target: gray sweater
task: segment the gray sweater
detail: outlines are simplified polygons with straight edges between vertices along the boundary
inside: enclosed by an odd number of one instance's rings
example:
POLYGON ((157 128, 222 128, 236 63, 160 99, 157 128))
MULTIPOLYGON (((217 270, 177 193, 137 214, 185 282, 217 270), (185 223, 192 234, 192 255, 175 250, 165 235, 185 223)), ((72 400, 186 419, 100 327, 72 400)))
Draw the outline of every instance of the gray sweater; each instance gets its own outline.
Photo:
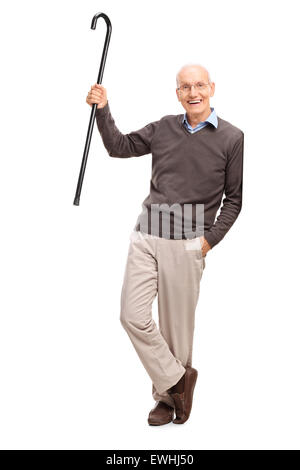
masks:
POLYGON ((116 126, 108 102, 105 107, 96 110, 96 122, 105 147, 111 157, 122 158, 136 157, 152 153, 152 175, 149 194, 142 204, 143 210, 136 222, 135 229, 167 238, 193 238, 203 234, 212 249, 223 238, 235 221, 241 209, 242 203, 243 155, 244 141, 244 132, 219 116, 217 129, 210 123, 196 133, 190 133, 182 123, 183 115, 167 115, 156 121, 150 123, 141 129, 123 135, 116 126), (171 235, 166 237, 160 217, 158 232, 153 233, 154 219, 157 215, 164 218, 163 211, 170 216, 171 235), (216 214, 221 204, 224 193, 225 194, 220 213, 215 221, 216 214), (145 231, 145 217, 149 224, 145 231), (178 225, 181 236, 178 237, 178 225), (170 211, 170 207, 175 209, 170 211))

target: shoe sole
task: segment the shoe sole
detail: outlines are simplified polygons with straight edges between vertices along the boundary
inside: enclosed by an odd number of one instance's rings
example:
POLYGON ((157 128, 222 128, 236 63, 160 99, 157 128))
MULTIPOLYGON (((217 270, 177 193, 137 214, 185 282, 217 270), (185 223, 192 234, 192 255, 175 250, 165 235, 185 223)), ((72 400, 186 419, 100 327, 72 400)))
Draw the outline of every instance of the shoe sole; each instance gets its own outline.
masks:
POLYGON ((162 423, 157 423, 149 422, 147 423, 151 426, 159 426, 167 424, 173 421, 173 419, 172 417, 169 421, 162 423))

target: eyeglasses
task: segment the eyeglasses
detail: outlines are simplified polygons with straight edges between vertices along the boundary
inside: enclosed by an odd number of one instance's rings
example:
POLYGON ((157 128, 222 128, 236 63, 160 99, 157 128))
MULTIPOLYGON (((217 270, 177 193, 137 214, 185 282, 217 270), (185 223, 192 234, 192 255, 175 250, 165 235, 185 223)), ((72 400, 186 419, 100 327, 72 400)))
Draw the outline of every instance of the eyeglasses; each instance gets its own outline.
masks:
POLYGON ((198 91, 202 91, 208 86, 206 85, 211 85, 208 83, 199 82, 194 85, 191 85, 185 84, 177 88, 179 90, 185 93, 189 92, 191 91, 191 87, 194 86, 197 90, 198 91))

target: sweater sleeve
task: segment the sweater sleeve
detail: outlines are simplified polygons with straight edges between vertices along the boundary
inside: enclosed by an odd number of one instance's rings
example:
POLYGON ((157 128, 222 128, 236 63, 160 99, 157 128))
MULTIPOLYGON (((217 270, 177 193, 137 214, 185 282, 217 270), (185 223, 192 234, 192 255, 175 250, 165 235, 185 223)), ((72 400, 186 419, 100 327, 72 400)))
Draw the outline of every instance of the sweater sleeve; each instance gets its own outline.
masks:
POLYGON ((211 248, 221 241, 222 239, 229 230, 237 218, 241 210, 242 204, 243 169, 244 138, 244 134, 241 130, 241 135, 235 142, 231 151, 228 156, 226 167, 224 193, 225 191, 225 197, 218 217, 213 226, 203 234, 211 248))
POLYGON ((151 153, 151 142, 159 122, 159 120, 151 123, 140 129, 127 134, 122 134, 117 127, 110 111, 109 102, 102 108, 96 109, 96 118, 97 126, 103 141, 105 147, 111 157, 124 158, 135 157, 145 155, 151 153))

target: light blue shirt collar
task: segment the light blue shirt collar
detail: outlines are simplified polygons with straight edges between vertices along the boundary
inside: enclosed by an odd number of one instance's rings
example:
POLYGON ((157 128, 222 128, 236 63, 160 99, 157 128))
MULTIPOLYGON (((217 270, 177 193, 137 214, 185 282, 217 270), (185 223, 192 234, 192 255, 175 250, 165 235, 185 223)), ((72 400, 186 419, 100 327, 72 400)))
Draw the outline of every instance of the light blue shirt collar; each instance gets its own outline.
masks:
POLYGON ((209 123, 213 125, 216 129, 218 126, 218 119, 214 108, 212 106, 211 109, 211 113, 208 118, 204 121, 202 123, 202 121, 193 129, 188 122, 187 118, 186 113, 184 115, 182 121, 187 127, 191 132, 195 132, 195 131, 199 130, 209 123))

